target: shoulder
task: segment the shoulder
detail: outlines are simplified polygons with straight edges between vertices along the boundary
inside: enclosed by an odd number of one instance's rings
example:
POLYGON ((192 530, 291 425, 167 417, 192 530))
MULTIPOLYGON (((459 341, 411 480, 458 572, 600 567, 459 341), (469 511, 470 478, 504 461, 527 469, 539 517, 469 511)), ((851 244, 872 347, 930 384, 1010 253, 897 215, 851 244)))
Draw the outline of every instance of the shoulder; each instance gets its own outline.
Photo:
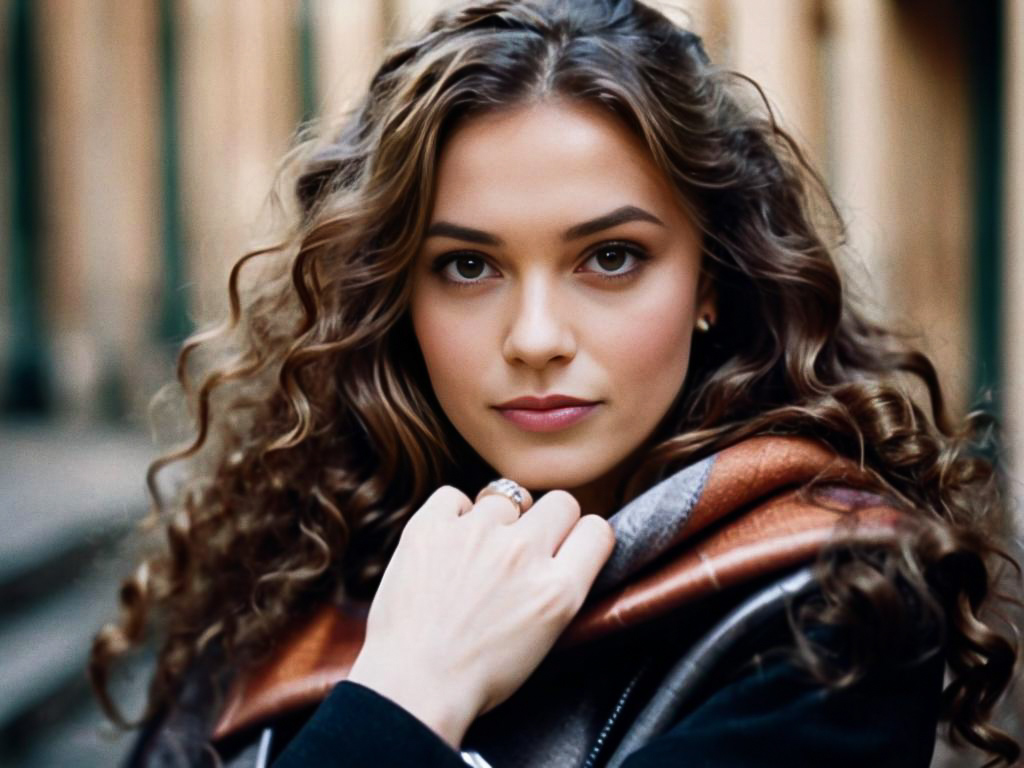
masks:
MULTIPOLYGON (((798 579, 792 576, 754 594, 727 614, 671 668, 639 721, 649 731, 634 742, 626 768, 679 765, 683 754, 698 764, 721 766, 784 766, 800 765, 928 767, 933 750, 943 683, 944 660, 933 631, 922 628, 917 637, 917 653, 897 659, 880 659, 843 685, 828 684, 815 677, 800 659, 788 609, 794 599, 816 600, 820 595, 818 584, 806 568, 798 579)), ((806 640, 820 653, 833 661, 849 659, 851 637, 846 628, 817 624, 807 629, 806 640)))
POLYGON ((760 661, 743 675, 718 688, 696 708, 682 715, 671 728, 633 754, 625 763, 627 768, 638 768, 679 764, 681 755, 696 764, 760 767, 806 765, 855 766, 928 767, 933 752, 942 680, 941 658, 937 656, 889 674, 876 670, 847 687, 833 689, 809 679, 804 671, 782 657, 760 661))

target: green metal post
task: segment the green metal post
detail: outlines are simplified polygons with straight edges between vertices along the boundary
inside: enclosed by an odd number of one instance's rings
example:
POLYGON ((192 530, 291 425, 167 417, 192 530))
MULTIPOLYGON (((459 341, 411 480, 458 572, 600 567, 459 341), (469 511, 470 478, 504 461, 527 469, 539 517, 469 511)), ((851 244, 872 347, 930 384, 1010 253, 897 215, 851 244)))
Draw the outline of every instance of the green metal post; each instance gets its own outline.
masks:
POLYGON ((316 117, 318 111, 317 98, 317 84, 315 64, 315 41, 313 25, 313 17, 312 0, 301 0, 299 24, 299 67, 301 103, 301 119, 304 124, 316 117))
POLYGON ((191 332, 186 291, 185 244, 181 201, 178 141, 178 111, 176 77, 176 29, 173 0, 160 0, 160 21, 159 28, 161 96, 163 208, 163 265, 164 269, 156 331, 157 339, 173 349, 191 332))
POLYGON ((43 312, 43 285, 44 275, 41 242, 41 214, 40 161, 36 31, 31 0, 13 0, 10 5, 8 50, 11 100, 9 105, 12 182, 8 197, 11 202, 9 249, 11 342, 0 410, 4 415, 22 417, 44 416, 52 410, 51 369, 43 312))
POLYGON ((1003 86, 1002 3, 998 0, 973 0, 963 3, 970 80, 974 202, 973 262, 973 347, 976 361, 973 379, 975 396, 994 399, 986 405, 999 416, 1002 404, 1000 389, 1002 382, 1002 304, 1000 286, 1002 268, 1001 239, 1003 220, 1002 195, 1004 150, 1003 135, 1003 86))

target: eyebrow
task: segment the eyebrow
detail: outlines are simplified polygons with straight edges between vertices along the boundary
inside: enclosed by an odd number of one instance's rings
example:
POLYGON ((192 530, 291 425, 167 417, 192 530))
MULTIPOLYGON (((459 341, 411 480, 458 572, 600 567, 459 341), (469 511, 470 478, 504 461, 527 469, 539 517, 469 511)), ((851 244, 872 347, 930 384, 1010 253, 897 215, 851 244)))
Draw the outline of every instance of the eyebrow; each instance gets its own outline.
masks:
MULTIPOLYGON (((626 205, 593 219, 575 225, 564 231, 561 238, 567 242, 594 234, 601 231, 632 221, 646 221, 665 227, 663 222, 653 214, 641 208, 631 205, 626 205)), ((426 237, 443 236, 483 245, 500 246, 505 244, 501 238, 484 231, 444 221, 438 221, 431 225, 426 232, 426 237)))

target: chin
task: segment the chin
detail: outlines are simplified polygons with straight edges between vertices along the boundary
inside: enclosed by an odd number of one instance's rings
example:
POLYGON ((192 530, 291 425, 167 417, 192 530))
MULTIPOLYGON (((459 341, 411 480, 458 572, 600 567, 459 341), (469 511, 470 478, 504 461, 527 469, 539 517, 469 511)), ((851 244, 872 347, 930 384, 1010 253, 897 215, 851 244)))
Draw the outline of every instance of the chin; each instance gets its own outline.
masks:
POLYGON ((597 467, 591 462, 582 461, 576 466, 562 462, 548 460, 541 466, 534 462, 504 463, 495 466, 502 476, 512 479, 532 491, 546 491, 554 489, 566 490, 583 486, 601 477, 606 468, 602 465, 597 467))

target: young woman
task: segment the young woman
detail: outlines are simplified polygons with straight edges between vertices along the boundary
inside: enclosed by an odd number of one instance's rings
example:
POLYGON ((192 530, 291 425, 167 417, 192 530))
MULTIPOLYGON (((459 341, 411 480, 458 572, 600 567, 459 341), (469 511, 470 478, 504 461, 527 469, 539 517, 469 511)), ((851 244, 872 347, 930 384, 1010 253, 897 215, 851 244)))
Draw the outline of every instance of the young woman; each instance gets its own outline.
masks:
POLYGON ((184 345, 178 376, 194 407, 197 430, 192 445, 155 463, 149 477, 157 509, 167 515, 167 548, 147 559, 122 591, 123 620, 97 635, 91 670, 102 702, 118 717, 105 685, 113 658, 140 644, 153 613, 162 641, 143 731, 132 764, 203 763, 230 684, 233 705, 255 699, 237 684, 276 658, 326 605, 330 628, 370 607, 340 682, 305 709, 279 707, 273 754, 281 765, 599 765, 929 765, 938 721, 1000 765, 1017 759, 1018 745, 988 721, 1012 676, 1016 653, 1008 629, 989 623, 1003 511, 991 465, 974 447, 979 418, 951 424, 931 362, 861 316, 845 291, 820 213, 834 210, 794 144, 743 85, 710 64, 698 37, 632 0, 494 0, 445 11, 424 34, 392 49, 340 132, 302 144, 286 167, 295 180, 294 222, 281 245, 244 256, 231 272, 229 323, 184 345), (158 493, 154 475, 171 462, 185 462, 187 482, 169 499, 158 493), (797 524, 820 513, 845 518, 826 547, 797 524), (796 589, 776 581, 818 551, 813 577, 796 589), (756 515, 755 527, 700 539, 698 531, 756 515), (925 383, 931 404, 917 404, 901 387, 900 374, 925 383), (717 672, 692 684, 693 670, 714 658, 717 672), (775 591, 773 620, 764 617, 764 585, 775 591), (682 679, 693 693, 661 705, 682 679), (716 596, 694 603, 698 581, 716 596))

